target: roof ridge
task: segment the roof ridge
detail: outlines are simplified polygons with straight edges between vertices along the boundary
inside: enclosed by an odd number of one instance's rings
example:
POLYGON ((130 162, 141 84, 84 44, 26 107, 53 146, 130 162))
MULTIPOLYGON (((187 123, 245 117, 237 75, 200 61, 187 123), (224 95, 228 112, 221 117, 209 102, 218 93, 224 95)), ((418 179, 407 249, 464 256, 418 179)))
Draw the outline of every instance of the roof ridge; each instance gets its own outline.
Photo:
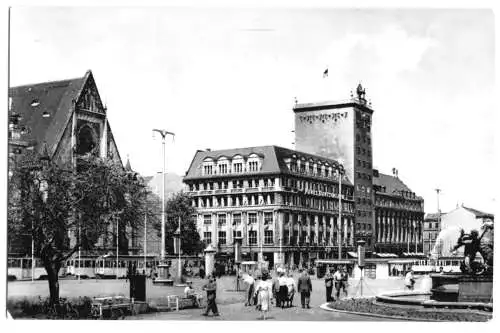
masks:
POLYGON ((31 87, 43 85, 60 83, 73 81, 81 79, 82 79, 86 76, 81 76, 83 77, 78 77, 69 79, 59 80, 49 81, 34 83, 25 84, 21 85, 13 86, 9 87, 9 90, 14 89, 26 87, 31 87))

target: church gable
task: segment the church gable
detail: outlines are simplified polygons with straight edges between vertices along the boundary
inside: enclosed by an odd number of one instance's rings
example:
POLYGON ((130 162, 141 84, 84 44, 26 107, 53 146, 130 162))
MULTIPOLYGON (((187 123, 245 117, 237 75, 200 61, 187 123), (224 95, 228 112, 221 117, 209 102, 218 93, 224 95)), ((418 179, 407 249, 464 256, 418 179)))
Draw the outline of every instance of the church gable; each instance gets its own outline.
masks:
POLYGON ((77 109, 91 112, 95 112, 103 114, 105 113, 105 108, 103 105, 100 97, 93 76, 89 72, 88 77, 76 103, 77 109))

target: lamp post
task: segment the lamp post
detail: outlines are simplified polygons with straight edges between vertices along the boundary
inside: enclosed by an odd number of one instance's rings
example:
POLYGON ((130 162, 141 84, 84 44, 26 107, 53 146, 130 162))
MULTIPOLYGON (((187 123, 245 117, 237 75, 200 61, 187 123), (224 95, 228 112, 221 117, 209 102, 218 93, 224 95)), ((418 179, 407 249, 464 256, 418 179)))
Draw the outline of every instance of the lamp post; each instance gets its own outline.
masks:
MULTIPOLYGON (((440 230, 441 228, 441 220, 440 216, 441 214, 440 212, 439 197, 441 190, 442 189, 436 188, 435 190, 437 194, 437 201, 438 219, 438 226, 440 230)), ((436 255, 436 260, 440 259, 439 258, 439 252, 437 252, 436 255)))
POLYGON ((341 231, 342 211, 342 179, 343 169, 342 165, 339 164, 337 171, 338 172, 339 182, 339 189, 338 194, 339 198, 338 203, 339 208, 338 215, 338 233, 337 237, 338 241, 338 259, 340 260, 342 257, 342 252, 341 235, 341 231))
POLYGON ((116 219, 116 279, 118 279, 118 272, 119 254, 119 244, 118 246, 119 240, 119 219, 116 219))
POLYGON ((182 282, 182 273, 181 252, 181 217, 179 217, 178 220, 178 229, 175 231, 174 236, 174 251, 178 256, 178 274, 177 274, 179 282, 182 282))
POLYGON ((163 161, 162 180, 162 211, 161 234, 161 261, 164 262, 165 260, 165 221, 166 217, 165 206, 165 139, 167 135, 175 136, 175 134, 171 132, 161 129, 153 129, 153 133, 158 132, 162 137, 162 157, 163 161))
POLYGON ((234 237, 234 253, 235 257, 234 258, 237 269, 236 276, 236 291, 240 291, 239 281, 240 275, 239 277, 240 271, 241 255, 241 251, 242 237, 234 237))

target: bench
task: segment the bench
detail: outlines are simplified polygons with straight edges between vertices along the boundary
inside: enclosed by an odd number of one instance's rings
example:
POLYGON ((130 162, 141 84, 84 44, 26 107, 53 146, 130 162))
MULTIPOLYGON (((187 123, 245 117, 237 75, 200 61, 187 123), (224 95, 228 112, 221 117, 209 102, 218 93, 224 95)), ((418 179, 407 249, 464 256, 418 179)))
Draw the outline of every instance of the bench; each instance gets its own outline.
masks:
POLYGON ((101 319, 105 317, 110 317, 114 319, 122 318, 128 313, 135 314, 134 307, 134 299, 129 299, 122 296, 116 296, 114 297, 110 297, 94 298, 91 308, 92 317, 97 319, 101 319))
POLYGON ((202 306, 203 298, 201 295, 195 294, 196 297, 197 295, 197 303, 193 298, 175 295, 171 295, 167 296, 167 307, 172 310, 174 309, 177 311, 181 310, 179 309, 194 308, 200 307, 202 306))

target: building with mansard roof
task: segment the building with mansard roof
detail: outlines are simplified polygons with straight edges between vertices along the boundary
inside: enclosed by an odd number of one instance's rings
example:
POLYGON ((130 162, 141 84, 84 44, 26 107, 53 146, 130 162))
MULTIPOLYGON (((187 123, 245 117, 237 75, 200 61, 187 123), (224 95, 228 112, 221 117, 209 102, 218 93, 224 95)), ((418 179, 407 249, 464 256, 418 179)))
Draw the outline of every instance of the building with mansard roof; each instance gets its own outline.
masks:
POLYGON ((197 151, 184 178, 187 194, 191 196, 193 206, 197 208, 197 215, 193 216, 202 239, 205 243, 214 245, 222 255, 233 253, 234 237, 242 237, 242 257, 247 260, 265 259, 272 265, 282 262, 292 265, 305 265, 314 259, 337 258, 339 241, 343 257, 347 256, 347 252, 354 250, 354 219, 353 184, 345 174, 340 180, 337 171, 341 166, 334 160, 276 146, 262 146, 213 151, 197 151), (339 200, 342 206, 339 220, 339 200), (341 189, 341 201, 339 197, 339 182, 341 189))
POLYGON ((371 104, 365 97, 365 89, 359 85, 354 96, 347 100, 306 103, 296 103, 293 109, 295 120, 295 150, 272 146, 197 152, 184 179, 193 200, 193 206, 198 207, 197 224, 203 239, 218 246, 220 252, 231 251, 233 232, 244 237, 243 251, 254 253, 250 258, 256 259, 255 252, 263 252, 267 260, 276 262, 283 252, 285 264, 303 264, 316 258, 338 258, 336 235, 341 235, 342 258, 356 257, 355 244, 359 241, 365 241, 367 257, 391 258, 397 256, 421 256, 423 248, 422 234, 424 213, 423 198, 415 194, 399 177, 395 168, 390 176, 373 168, 373 150, 371 128, 374 111, 371 104), (339 183, 329 171, 340 165, 345 171, 342 186, 344 211, 339 225, 335 196, 339 183))

